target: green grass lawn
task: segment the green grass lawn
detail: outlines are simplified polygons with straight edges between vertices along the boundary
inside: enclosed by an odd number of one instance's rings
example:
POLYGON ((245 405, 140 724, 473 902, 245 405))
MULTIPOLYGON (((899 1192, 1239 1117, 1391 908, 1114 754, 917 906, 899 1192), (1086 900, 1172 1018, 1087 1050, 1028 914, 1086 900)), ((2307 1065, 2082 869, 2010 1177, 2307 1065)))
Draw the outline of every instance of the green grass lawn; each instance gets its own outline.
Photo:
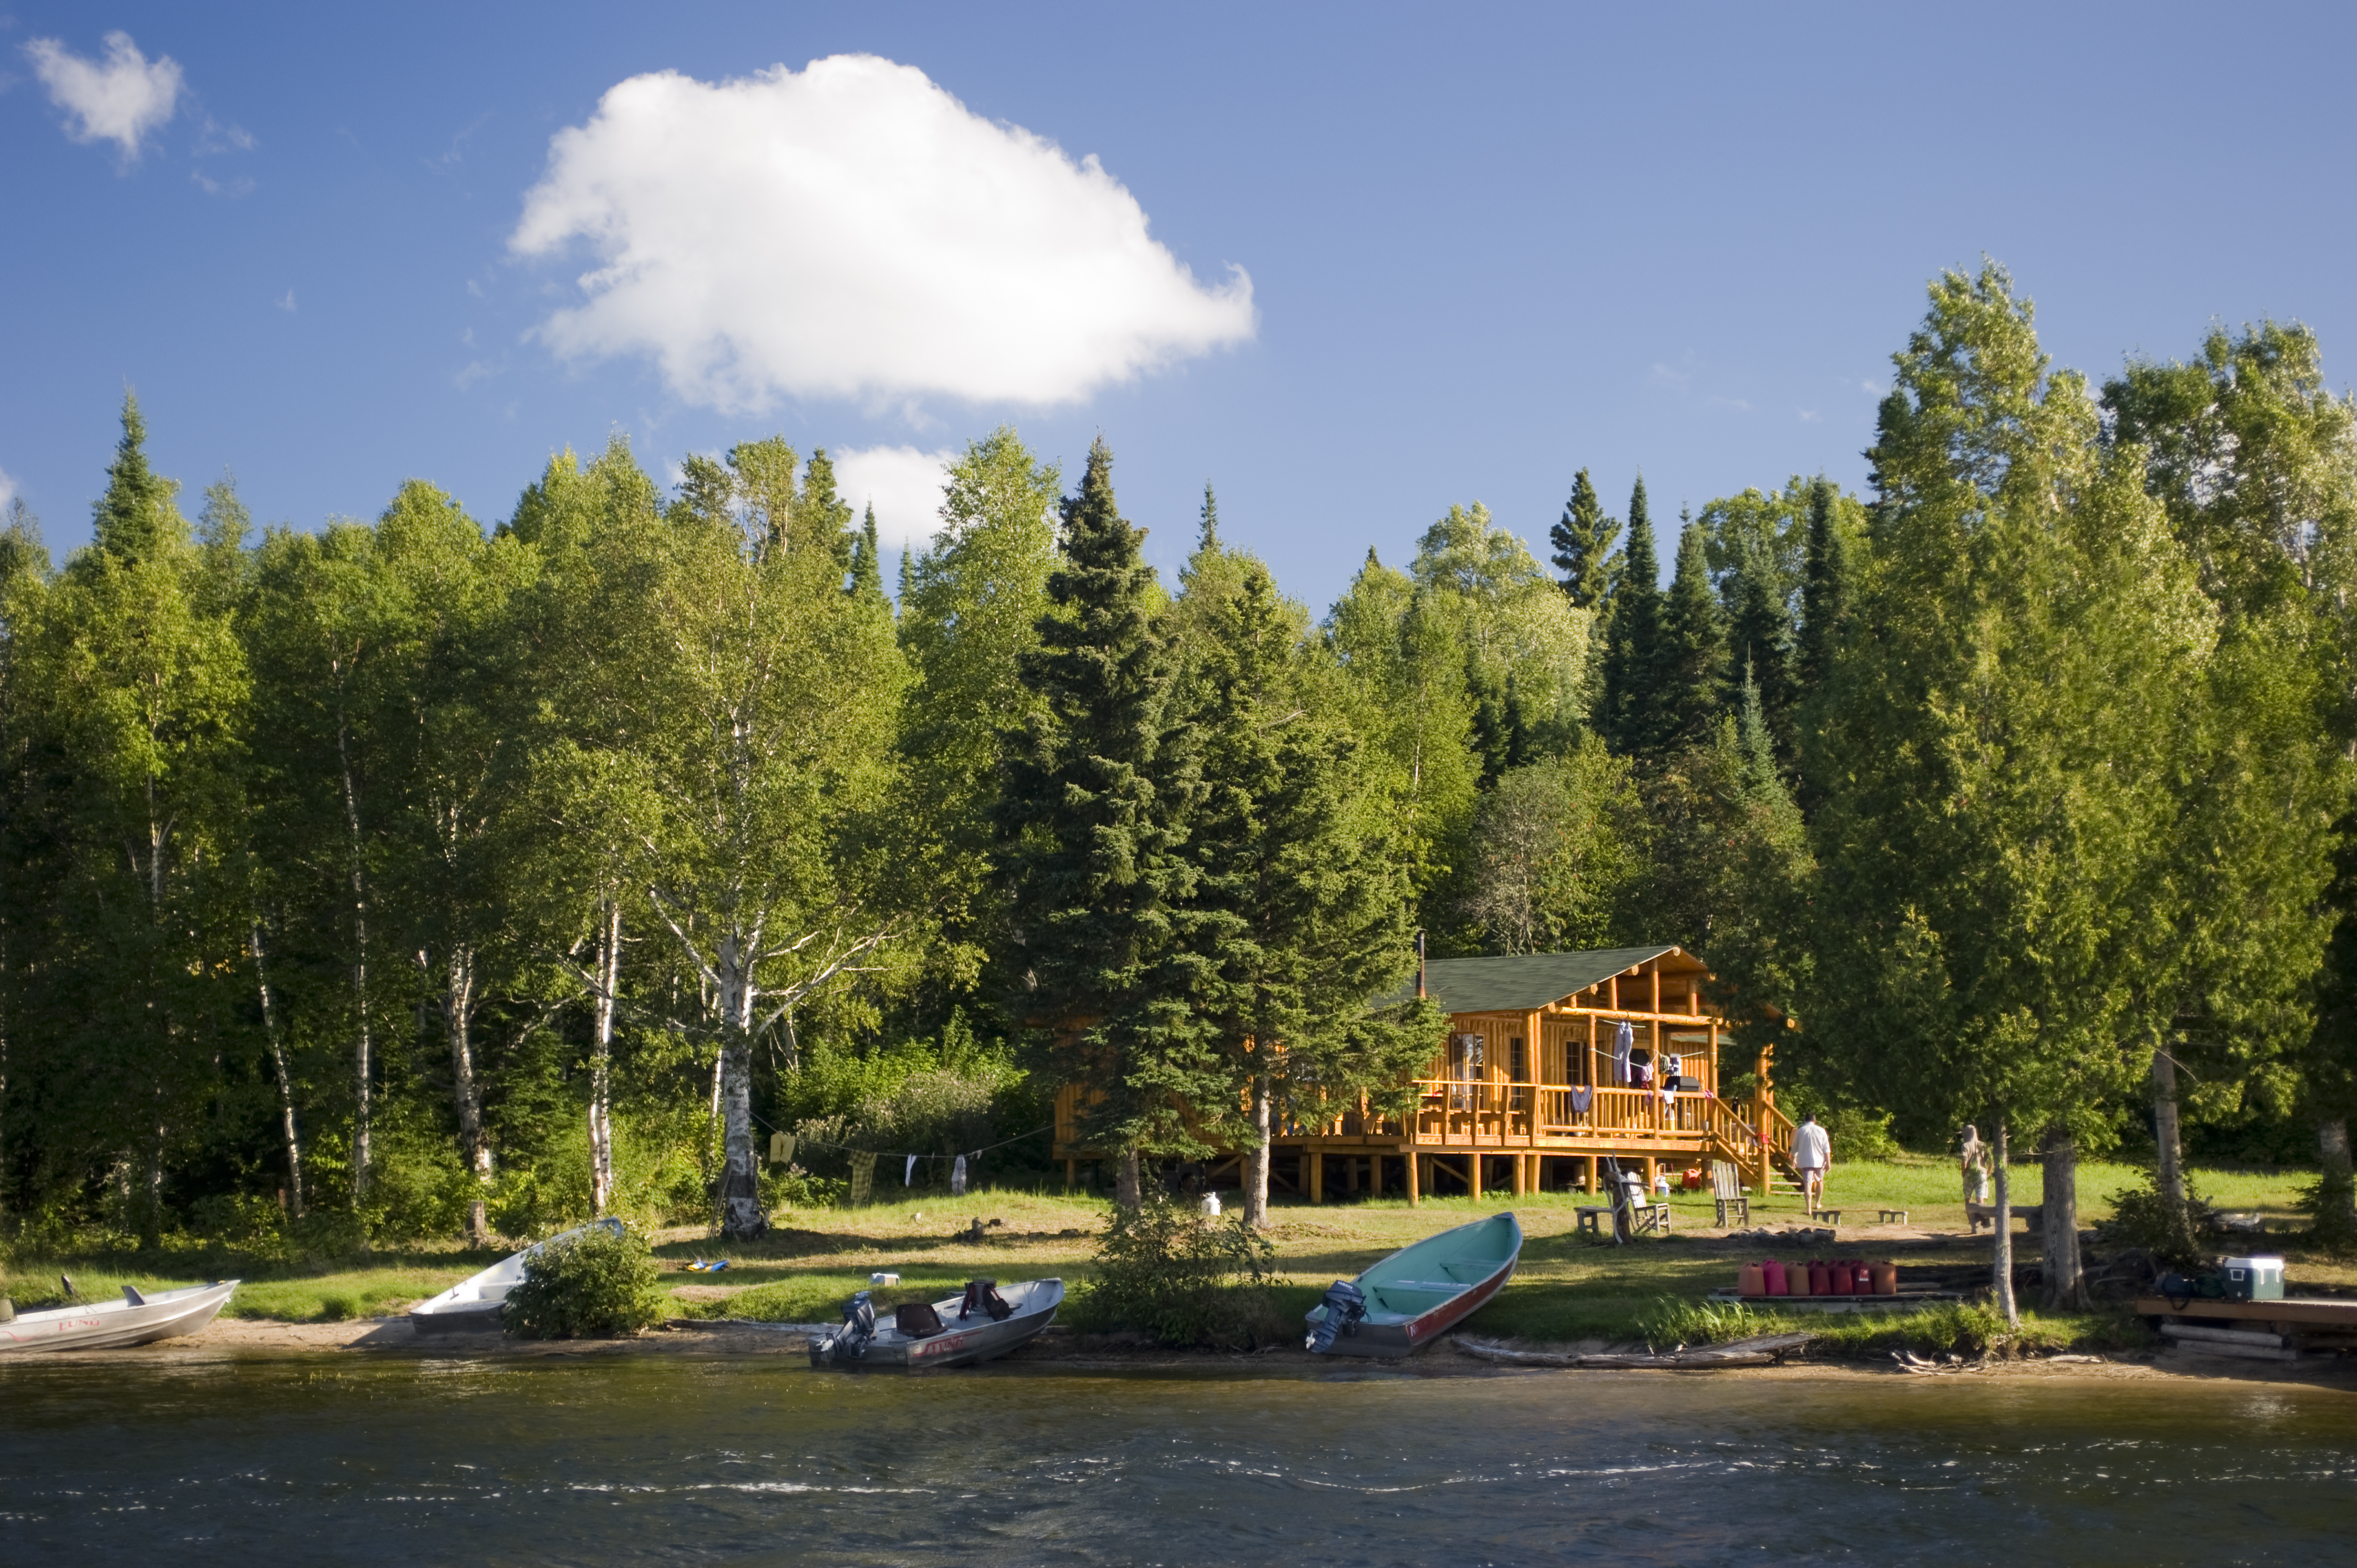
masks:
MULTIPOLYGON (((1084 1283, 1110 1207, 1102 1195, 992 1189, 958 1197, 921 1193, 855 1209, 792 1209, 775 1215, 773 1233, 750 1246, 724 1245, 697 1231, 659 1232, 655 1250, 681 1316, 814 1323, 837 1319, 843 1301, 878 1271, 898 1272, 900 1286, 878 1294, 885 1301, 944 1296, 976 1276, 1009 1281, 1050 1275, 1084 1283), (730 1267, 718 1274, 688 1271, 690 1261, 727 1258, 730 1267), (986 1227, 979 1242, 966 1235, 975 1219, 986 1227)), ((1676 1236, 1624 1248, 1598 1246, 1574 1234, 1581 1193, 1426 1199, 1413 1209, 1398 1196, 1320 1206, 1282 1203, 1273 1215, 1279 1311, 1296 1321, 1331 1280, 1354 1274, 1390 1251, 1435 1231, 1510 1206, 1517 1208, 1528 1240, 1516 1280, 1480 1316, 1481 1332, 1530 1341, 1629 1340, 1653 1327, 1675 1335, 1707 1329, 1677 1315, 1733 1277, 1741 1259, 1776 1251, 1707 1246, 1713 1206, 1707 1194, 1677 1193, 1672 1199, 1676 1236)), ((219 1277, 244 1277, 231 1314, 284 1321, 324 1321, 395 1314, 505 1254, 415 1246, 303 1269, 260 1263, 217 1249, 191 1254, 113 1254, 13 1261, 4 1285, 27 1310, 59 1300, 57 1273, 70 1273, 83 1298, 113 1297, 125 1283, 154 1290, 219 1277)), ((1910 1262, 1982 1262, 1989 1255, 1986 1233, 1969 1241, 1953 1162, 1910 1158, 1836 1165, 1825 1201, 1845 1210, 1844 1230, 1873 1222, 1877 1207, 1906 1208, 1912 1225, 1959 1238, 1910 1262)), ((2222 1207, 2295 1224, 2294 1197, 2309 1172, 2193 1172, 2194 1187, 2222 1207)), ((1937 1316, 1914 1326, 1846 1319, 1827 1330, 1836 1339, 1898 1336, 1926 1348, 1969 1338, 1981 1328, 1937 1316)), ((2103 1219, 2115 1194, 2140 1179, 2132 1166, 2096 1163, 2080 1168, 2083 1221, 2103 1219)), ((2030 1338, 2094 1344, 2126 1332, 2111 1318, 2032 1325, 2030 1338)), ((2357 1266, 2293 1251, 2292 1282, 2357 1283, 2357 1266)), ((1805 1222, 1797 1198, 1779 1197, 1752 1204, 1752 1224, 1779 1228, 1805 1222)), ((2040 1169, 2028 1163, 2012 1170, 2014 1198, 2026 1206, 2041 1200, 2040 1169)), ((1872 1254, 1872 1241, 1842 1242, 1843 1254, 1872 1254)), ((2017 1245, 2035 1257, 2036 1239, 2017 1229, 2017 1245)))

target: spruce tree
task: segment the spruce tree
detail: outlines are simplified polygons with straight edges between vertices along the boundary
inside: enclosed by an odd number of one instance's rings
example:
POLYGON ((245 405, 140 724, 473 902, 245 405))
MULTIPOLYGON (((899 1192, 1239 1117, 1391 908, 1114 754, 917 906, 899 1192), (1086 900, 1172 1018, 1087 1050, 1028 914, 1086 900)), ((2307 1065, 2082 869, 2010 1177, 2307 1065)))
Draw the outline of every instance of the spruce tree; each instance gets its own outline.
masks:
POLYGON ((838 495, 833 463, 825 448, 815 448, 805 465, 802 492, 795 506, 797 548, 815 546, 832 550, 846 569, 850 568, 857 537, 852 527, 853 508, 838 495))
POLYGON ((1173 668, 1166 630, 1157 621, 1153 570, 1141 558, 1143 532, 1120 516, 1111 478, 1112 454, 1101 436, 1092 446, 1079 493, 1062 504, 1061 564, 1048 579, 1049 611, 1038 620, 1039 646, 1019 657, 1020 678, 1039 704, 1019 736, 1010 737, 996 823, 1009 899, 1010 1011, 1043 1038, 1055 1075, 1085 1088, 1085 1139, 1123 1155, 1122 1201, 1135 1205, 1139 1151, 1185 1141, 1187 1133, 1164 1070, 1183 1030, 1183 985, 1175 970, 1174 918, 1184 907, 1193 879, 1181 853, 1185 816, 1198 785, 1189 725, 1172 712, 1173 668))
POLYGON ((1640 475, 1632 489, 1626 539, 1614 575, 1596 727, 1612 749, 1623 756, 1651 747, 1654 695, 1652 683, 1656 672, 1663 608, 1658 567, 1644 484, 1640 475))
POLYGON ((856 544, 849 592, 854 597, 871 604, 887 603, 881 576, 879 534, 872 502, 866 509, 862 530, 856 544))
MULTIPOLYGON (((1188 1008, 1200 1033, 1200 1052, 1176 1064, 1203 1079, 1192 1100, 1207 1123, 1247 1147, 1244 1222, 1266 1225, 1269 1146, 1275 1125, 1288 1115, 1317 1116, 1317 1104, 1356 1104, 1359 1092, 1396 1093, 1427 1057, 1442 1022, 1421 1009, 1370 1012, 1369 1000, 1401 984, 1409 961, 1407 877, 1366 798, 1373 776, 1360 768, 1356 739, 1320 692, 1334 670, 1308 635, 1307 617, 1279 596, 1263 564, 1246 557, 1231 592, 1197 610, 1216 634, 1203 639, 1195 682, 1202 721, 1203 794, 1187 851, 1200 875, 1183 924, 1194 962, 1188 1008)), ((1185 1080, 1167 1067, 1164 1075, 1176 1092, 1185 1080)))
POLYGON ((1576 476, 1574 489, 1561 518, 1552 528, 1553 564, 1563 572, 1562 587, 1574 605, 1583 608, 1595 608, 1605 597, 1607 556, 1619 527, 1618 521, 1606 516, 1587 470, 1584 467, 1576 476))
POLYGON ((1789 642, 1792 630, 1784 607, 1762 562, 1751 561, 1738 568, 1728 624, 1727 666, 1749 683, 1768 732, 1774 737, 1780 756, 1788 754, 1791 746, 1790 710, 1793 697, 1789 642))
POLYGON ((100 550, 124 562, 152 559, 185 541, 186 525, 171 504, 178 487, 151 470, 145 450, 145 426, 134 392, 126 390, 121 414, 122 431, 114 461, 107 467, 108 488, 94 508, 94 538, 100 550))
POLYGON ((1851 593, 1847 547, 1835 521, 1835 486, 1822 475, 1811 487, 1802 614, 1796 646, 1796 697, 1821 690, 1829 675, 1851 593))
POLYGON ((1727 707, 1726 673, 1727 644, 1717 601, 1708 576, 1702 531, 1688 518, 1684 519, 1673 582, 1664 602, 1652 686, 1651 744, 1663 751, 1677 750, 1708 742, 1727 707))

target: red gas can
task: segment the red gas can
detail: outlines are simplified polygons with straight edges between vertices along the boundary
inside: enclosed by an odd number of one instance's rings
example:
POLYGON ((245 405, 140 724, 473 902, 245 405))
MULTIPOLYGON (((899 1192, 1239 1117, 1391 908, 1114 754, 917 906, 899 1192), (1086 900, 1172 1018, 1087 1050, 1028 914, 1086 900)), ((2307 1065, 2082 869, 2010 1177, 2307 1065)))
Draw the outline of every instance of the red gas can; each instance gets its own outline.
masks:
POLYGON ((1831 1294, 1829 1265, 1821 1261, 1811 1261, 1806 1266, 1808 1283, 1807 1294, 1813 1296, 1824 1296, 1831 1294))
POLYGON ((1835 1295, 1848 1295, 1853 1294, 1853 1277, 1852 1265, 1846 1261, 1834 1262, 1828 1269, 1828 1283, 1829 1294, 1835 1295))
POLYGON ((1789 1294, 1789 1284, 1787 1272, 1783 1264, 1774 1259, 1768 1259, 1761 1265, 1764 1294, 1770 1297, 1789 1294))
POLYGON ((1848 1266, 1851 1282, 1851 1294, 1866 1295, 1874 1294, 1874 1282, 1869 1265, 1864 1260, 1853 1260, 1848 1266))

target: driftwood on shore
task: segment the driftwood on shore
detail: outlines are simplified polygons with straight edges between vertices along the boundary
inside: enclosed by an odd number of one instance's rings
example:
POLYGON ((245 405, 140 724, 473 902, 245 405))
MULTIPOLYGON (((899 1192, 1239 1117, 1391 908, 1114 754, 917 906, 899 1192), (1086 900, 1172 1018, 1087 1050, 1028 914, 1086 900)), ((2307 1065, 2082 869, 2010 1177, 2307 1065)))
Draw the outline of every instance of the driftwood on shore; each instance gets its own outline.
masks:
POLYGON ((1800 1331, 1760 1336, 1723 1344, 1663 1353, 1589 1353, 1515 1349, 1492 1341, 1457 1336, 1452 1342, 1459 1351, 1488 1360, 1512 1365, 1584 1369, 1709 1369, 1781 1365, 1786 1357, 1818 1337, 1812 1332, 1800 1331))

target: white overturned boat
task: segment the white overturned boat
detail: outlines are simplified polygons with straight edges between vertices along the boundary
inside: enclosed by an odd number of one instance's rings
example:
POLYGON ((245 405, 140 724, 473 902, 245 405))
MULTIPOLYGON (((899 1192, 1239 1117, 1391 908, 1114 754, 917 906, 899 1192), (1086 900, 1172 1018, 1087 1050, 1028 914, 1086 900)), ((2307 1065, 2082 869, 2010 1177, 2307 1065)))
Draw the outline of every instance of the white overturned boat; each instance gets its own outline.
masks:
POLYGON ((563 1244, 591 1230, 602 1229, 620 1234, 624 1227, 619 1219, 608 1218, 533 1244, 412 1308, 407 1316, 419 1335, 495 1330, 501 1326, 500 1313, 510 1291, 523 1282, 526 1261, 547 1247, 563 1244))
POLYGON ((1501 1291, 1514 1273, 1523 1239, 1514 1214, 1506 1212, 1444 1231, 1389 1255, 1352 1281, 1336 1281, 1320 1304, 1308 1314, 1307 1348, 1314 1353, 1383 1358, 1403 1358, 1459 1324, 1501 1291))
POLYGON ((134 1346, 197 1333, 211 1322, 230 1298, 239 1282, 232 1280, 166 1291, 144 1293, 124 1285, 123 1300, 75 1304, 69 1306, 18 1313, 0 1325, 0 1352, 106 1348, 134 1346))
POLYGON ((895 1308, 891 1321, 879 1323, 870 1292, 857 1292, 846 1307, 845 1324, 810 1344, 813 1366, 875 1366, 917 1369, 973 1364, 1003 1356, 1033 1339, 1050 1325, 1065 1294, 1060 1278, 1016 1283, 1001 1290, 993 1280, 974 1280, 960 1293, 931 1303, 902 1303, 895 1308))

